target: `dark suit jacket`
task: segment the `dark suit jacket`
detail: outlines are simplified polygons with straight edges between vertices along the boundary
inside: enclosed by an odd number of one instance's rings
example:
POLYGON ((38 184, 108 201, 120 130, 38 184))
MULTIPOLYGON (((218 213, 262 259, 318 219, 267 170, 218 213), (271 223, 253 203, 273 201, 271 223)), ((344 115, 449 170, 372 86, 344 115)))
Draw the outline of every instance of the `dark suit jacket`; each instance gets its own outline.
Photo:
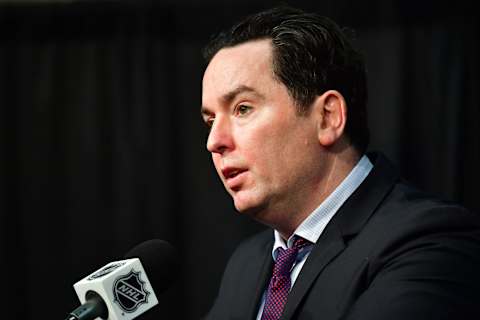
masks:
MULTIPOLYGON (((418 319, 480 319, 480 225, 478 216, 459 206, 432 198, 402 182, 389 162, 381 155, 369 155, 375 166, 366 179, 344 204, 330 222, 311 252, 290 293, 281 319, 296 319, 300 320, 363 319, 411 320, 418 319)), ((271 250, 273 243, 272 231, 268 230, 243 242, 236 250, 227 265, 216 301, 206 320, 238 320, 255 319, 263 293, 268 283, 272 268, 271 250)))

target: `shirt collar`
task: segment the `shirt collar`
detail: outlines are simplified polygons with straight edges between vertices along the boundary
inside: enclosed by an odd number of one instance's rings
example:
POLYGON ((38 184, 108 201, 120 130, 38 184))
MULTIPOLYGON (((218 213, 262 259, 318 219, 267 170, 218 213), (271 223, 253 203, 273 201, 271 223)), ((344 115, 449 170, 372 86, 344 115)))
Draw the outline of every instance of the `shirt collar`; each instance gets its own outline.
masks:
POLYGON ((367 156, 363 155, 359 161, 349 174, 331 194, 304 220, 297 228, 290 238, 285 242, 278 231, 274 230, 274 245, 272 251, 272 255, 275 260, 276 256, 276 251, 279 247, 285 249, 291 247, 293 243, 293 236, 297 235, 313 243, 316 243, 328 223, 338 210, 360 185, 368 175, 373 167, 367 156))

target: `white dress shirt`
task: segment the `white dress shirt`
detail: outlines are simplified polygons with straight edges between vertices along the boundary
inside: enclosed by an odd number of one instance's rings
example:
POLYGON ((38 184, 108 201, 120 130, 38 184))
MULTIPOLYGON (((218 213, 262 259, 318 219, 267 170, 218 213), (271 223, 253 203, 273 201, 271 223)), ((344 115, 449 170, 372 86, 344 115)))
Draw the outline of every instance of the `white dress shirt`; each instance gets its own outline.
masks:
MULTIPOLYGON (((286 249, 291 247, 293 243, 293 238, 295 234, 313 243, 316 243, 326 226, 341 206, 361 184, 370 172, 373 166, 369 159, 364 155, 349 174, 333 192, 301 223, 286 243, 278 231, 274 230, 274 243, 272 251, 273 260, 276 261, 277 251, 278 248, 286 249)), ((291 272, 291 286, 292 288, 304 264, 308 257, 313 246, 308 246, 299 254, 291 272)), ((263 312, 267 291, 268 287, 264 292, 256 320, 260 320, 263 312)))

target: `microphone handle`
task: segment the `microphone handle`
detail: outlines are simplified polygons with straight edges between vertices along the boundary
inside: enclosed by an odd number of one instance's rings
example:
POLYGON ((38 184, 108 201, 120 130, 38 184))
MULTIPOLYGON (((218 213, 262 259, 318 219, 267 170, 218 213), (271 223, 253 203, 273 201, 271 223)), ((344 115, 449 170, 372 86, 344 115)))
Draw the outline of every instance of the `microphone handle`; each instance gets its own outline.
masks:
POLYGON ((69 314, 66 320, 92 320, 98 317, 104 319, 108 319, 108 309, 104 301, 99 294, 93 291, 88 291, 86 294, 86 302, 77 308, 69 314))

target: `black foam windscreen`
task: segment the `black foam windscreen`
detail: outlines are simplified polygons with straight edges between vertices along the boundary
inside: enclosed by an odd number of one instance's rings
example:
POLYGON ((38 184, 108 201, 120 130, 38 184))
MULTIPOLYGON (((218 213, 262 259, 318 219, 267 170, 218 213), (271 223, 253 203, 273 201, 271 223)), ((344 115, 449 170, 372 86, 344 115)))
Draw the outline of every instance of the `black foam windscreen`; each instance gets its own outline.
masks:
POLYGON ((151 284, 156 293, 159 294, 167 289, 172 283, 178 275, 179 265, 179 261, 176 250, 171 244, 166 241, 158 239, 151 239, 137 245, 125 254, 125 259, 135 258, 139 258, 151 284))

